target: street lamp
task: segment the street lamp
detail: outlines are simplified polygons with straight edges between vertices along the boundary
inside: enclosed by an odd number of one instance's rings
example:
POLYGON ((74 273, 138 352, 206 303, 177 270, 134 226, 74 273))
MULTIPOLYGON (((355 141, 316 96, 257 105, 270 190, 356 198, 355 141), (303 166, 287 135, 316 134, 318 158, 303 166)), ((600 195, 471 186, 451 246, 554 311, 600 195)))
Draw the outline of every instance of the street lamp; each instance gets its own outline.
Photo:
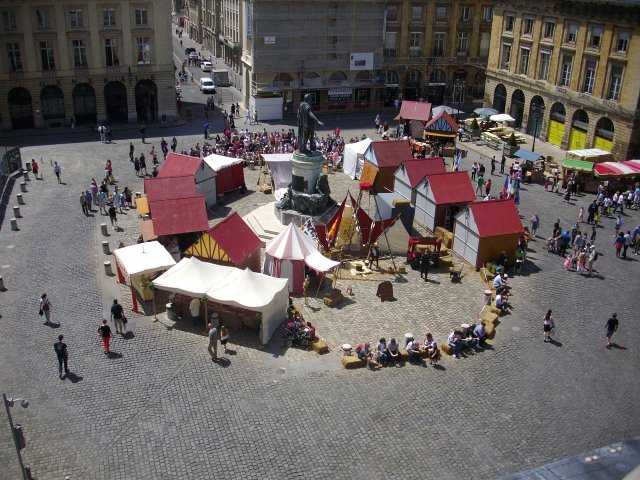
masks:
POLYGON ((538 129, 540 117, 542 116, 545 108, 543 105, 537 103, 532 105, 532 109, 534 113, 534 119, 535 121, 534 126, 533 137, 532 152, 535 152, 535 146, 536 140, 538 133, 538 129))
POLYGON ((26 409, 29 405, 29 401, 21 398, 9 398, 3 393, 3 399, 10 425, 14 442, 22 475, 24 480, 31 480, 31 477, 29 468, 24 466, 20 450, 25 447, 25 441, 23 431, 21 425, 14 425, 11 413, 10 408, 14 406, 15 402, 19 402, 22 407, 26 409))

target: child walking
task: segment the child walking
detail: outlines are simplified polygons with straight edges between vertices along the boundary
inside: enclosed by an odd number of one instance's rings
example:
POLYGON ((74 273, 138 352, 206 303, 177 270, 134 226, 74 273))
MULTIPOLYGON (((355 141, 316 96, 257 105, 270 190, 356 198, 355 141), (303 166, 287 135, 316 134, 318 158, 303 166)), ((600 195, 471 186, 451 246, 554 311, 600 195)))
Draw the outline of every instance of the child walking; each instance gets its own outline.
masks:
POLYGON ((220 331, 220 343, 222 344, 224 353, 227 353, 227 345, 229 338, 229 334, 228 330, 225 326, 221 326, 220 331))

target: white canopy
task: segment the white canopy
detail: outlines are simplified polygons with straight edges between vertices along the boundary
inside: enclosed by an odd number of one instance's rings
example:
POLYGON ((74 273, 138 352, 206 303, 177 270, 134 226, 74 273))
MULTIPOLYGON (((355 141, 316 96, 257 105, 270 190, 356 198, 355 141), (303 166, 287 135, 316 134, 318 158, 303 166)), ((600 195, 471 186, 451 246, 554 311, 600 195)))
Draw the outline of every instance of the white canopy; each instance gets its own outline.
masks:
POLYGON ((515 120, 513 117, 508 114, 504 113, 500 113, 498 114, 492 115, 488 118, 492 121, 501 122, 514 122, 515 120))
POLYGON ((203 158, 203 161, 208 165, 215 171, 217 172, 223 169, 243 162, 241 158, 228 157, 215 154, 211 154, 203 158))
POLYGON ((178 264, 153 281, 154 288, 199 298, 204 296, 208 299, 215 302, 247 309, 262 313, 261 342, 266 344, 285 316, 288 305, 288 285, 286 279, 280 279, 253 272, 248 269, 242 270, 236 268, 203 262, 194 257, 182 259, 178 264))
POLYGON ((158 271, 164 270, 177 264, 170 253, 157 241, 152 241, 133 245, 126 247, 117 249, 113 252, 117 262, 124 274, 128 276, 133 276, 145 274, 150 275, 158 271))
POLYGON ((262 158, 267 162, 273 181, 275 189, 277 190, 288 187, 292 180, 292 170, 291 159, 293 155, 291 152, 286 154, 262 154, 262 158))
POLYGON ((367 151, 372 141, 371 139, 367 138, 363 140, 355 143, 345 144, 343 159, 343 172, 353 179, 359 178, 364 162, 363 154, 367 151))
POLYGON ((442 111, 446 111, 447 113, 451 115, 456 114, 463 114, 464 112, 453 107, 451 107, 446 105, 442 105, 440 106, 434 107, 431 112, 432 117, 435 117, 439 115, 442 111))
POLYGON ((265 254, 277 259, 300 260, 304 261, 308 267, 318 272, 325 272, 330 270, 339 265, 339 262, 334 261, 322 255, 318 250, 312 238, 302 232, 292 222, 285 230, 271 240, 265 247, 265 254))

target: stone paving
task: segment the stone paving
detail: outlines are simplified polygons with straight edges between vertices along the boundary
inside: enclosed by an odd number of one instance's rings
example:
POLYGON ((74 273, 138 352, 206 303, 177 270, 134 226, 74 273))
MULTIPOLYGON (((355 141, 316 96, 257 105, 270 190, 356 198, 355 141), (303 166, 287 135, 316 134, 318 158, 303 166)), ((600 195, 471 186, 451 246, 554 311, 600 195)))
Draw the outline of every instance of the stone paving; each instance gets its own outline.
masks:
MULTIPOLYGON (((128 140, 124 131, 117 144, 71 143, 55 147, 39 146, 23 148, 24 159, 43 157, 45 181, 30 180, 18 232, 10 231, 7 212, 0 233, 0 271, 9 290, 0 294, 1 383, 6 394, 30 399, 29 409, 13 408, 14 421, 24 424, 28 445, 22 453, 37 478, 248 478, 385 478, 391 476, 445 478, 496 478, 639 435, 640 421, 636 405, 640 387, 635 381, 640 335, 632 325, 637 317, 638 263, 635 256, 626 261, 613 258, 612 219, 605 219, 596 239, 602 254, 597 263, 598 276, 588 279, 563 270, 560 258, 543 252, 540 238, 531 243, 528 268, 514 280, 514 312, 501 320, 493 348, 461 360, 444 359, 439 369, 410 366, 373 371, 342 371, 335 351, 324 357, 296 350, 282 351, 277 336, 264 351, 244 336, 226 361, 214 365, 208 357, 205 338, 187 330, 169 330, 145 316, 130 314, 130 335, 114 340, 111 359, 101 353, 95 330, 109 303, 115 285, 101 273, 100 216, 84 217, 76 198, 92 176, 98 177, 108 157, 122 184, 141 189, 128 160, 128 140), (69 346, 72 377, 59 381, 52 345, 60 332, 69 346), (36 300, 44 290, 50 295, 58 328, 43 327, 36 300), (604 350, 604 321, 615 309, 621 321, 614 350, 604 350), (554 308, 556 344, 542 343, 541 318, 546 308, 554 308), (48 159, 61 161, 65 185, 56 185, 48 159)), ((434 284, 421 283, 416 272, 409 271, 406 283, 396 284, 396 302, 382 304, 374 297, 375 282, 353 281, 354 301, 340 309, 304 310, 332 343, 348 342, 432 329, 438 338, 477 310, 481 286, 476 274, 465 276, 461 285, 452 285, 444 275, 436 275, 434 284)), ((574 222, 580 201, 586 207, 589 197, 580 197, 575 205, 564 204, 559 197, 534 184, 522 190, 520 211, 526 220, 536 211, 542 215, 541 235, 547 235, 555 218, 561 218, 564 225, 574 222)), ((0 428, 1 478, 15 479, 19 474, 5 415, 0 428)), ((130 243, 138 234, 134 213, 120 217, 125 231, 108 238, 113 248, 120 240, 130 243)), ((230 198, 228 206, 242 214, 265 200, 260 192, 230 198)), ((371 119, 357 116, 338 119, 347 137, 366 131, 371 119)), ((343 174, 330 177, 336 199, 350 182, 343 174)), ((639 212, 627 212, 625 225, 640 222, 639 212)), ((179 137, 181 145, 201 141, 200 136, 179 137)), ((246 171, 248 187, 253 188, 255 172, 246 171)), ((119 292, 128 307, 126 289, 119 292)))

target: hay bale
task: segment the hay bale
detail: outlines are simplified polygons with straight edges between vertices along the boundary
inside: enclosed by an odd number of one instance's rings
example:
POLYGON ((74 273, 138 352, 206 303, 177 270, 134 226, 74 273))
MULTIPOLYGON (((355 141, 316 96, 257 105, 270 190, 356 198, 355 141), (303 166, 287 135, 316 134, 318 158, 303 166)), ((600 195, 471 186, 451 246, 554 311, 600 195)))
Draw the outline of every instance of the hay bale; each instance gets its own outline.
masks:
POLYGON ((366 361, 361 359, 357 356, 342 356, 342 364, 345 369, 353 369, 362 368, 366 366, 366 361))
POLYGON ((394 199, 392 202, 393 207, 402 206, 410 206, 410 201, 406 199, 394 199))
POLYGON ((408 361, 409 357, 408 351, 404 348, 401 348, 398 350, 401 361, 406 362, 408 361))
POLYGON ((495 327, 493 323, 487 323, 485 326, 485 334, 486 338, 492 339, 495 335, 495 327))
POLYGON ((453 354, 453 348, 447 343, 441 343, 439 347, 441 353, 444 354, 449 355, 449 356, 453 354))
POLYGON ((442 244, 447 248, 451 248, 453 243, 453 233, 441 227, 436 227, 435 232, 436 236, 437 236, 442 239, 442 244))
POLYGON ((490 308, 490 312, 493 313, 497 314, 499 316, 503 315, 502 314, 502 310, 497 307, 493 304, 492 304, 490 308))
POLYGON ((479 270, 479 274, 482 282, 489 281, 493 278, 490 272, 487 268, 483 267, 482 266, 479 270))
POLYGON ((329 353, 329 348, 328 343, 323 339, 317 338, 312 342, 311 346, 312 350, 319 354, 324 354, 329 353))
POLYGON ((483 320, 487 325, 492 324, 490 325, 494 325, 497 323, 498 319, 498 314, 488 311, 486 312, 485 312, 482 318, 482 322, 483 320))
POLYGON ((269 184, 262 184, 260 187, 260 191, 265 194, 271 194, 272 192, 272 186, 269 184))

